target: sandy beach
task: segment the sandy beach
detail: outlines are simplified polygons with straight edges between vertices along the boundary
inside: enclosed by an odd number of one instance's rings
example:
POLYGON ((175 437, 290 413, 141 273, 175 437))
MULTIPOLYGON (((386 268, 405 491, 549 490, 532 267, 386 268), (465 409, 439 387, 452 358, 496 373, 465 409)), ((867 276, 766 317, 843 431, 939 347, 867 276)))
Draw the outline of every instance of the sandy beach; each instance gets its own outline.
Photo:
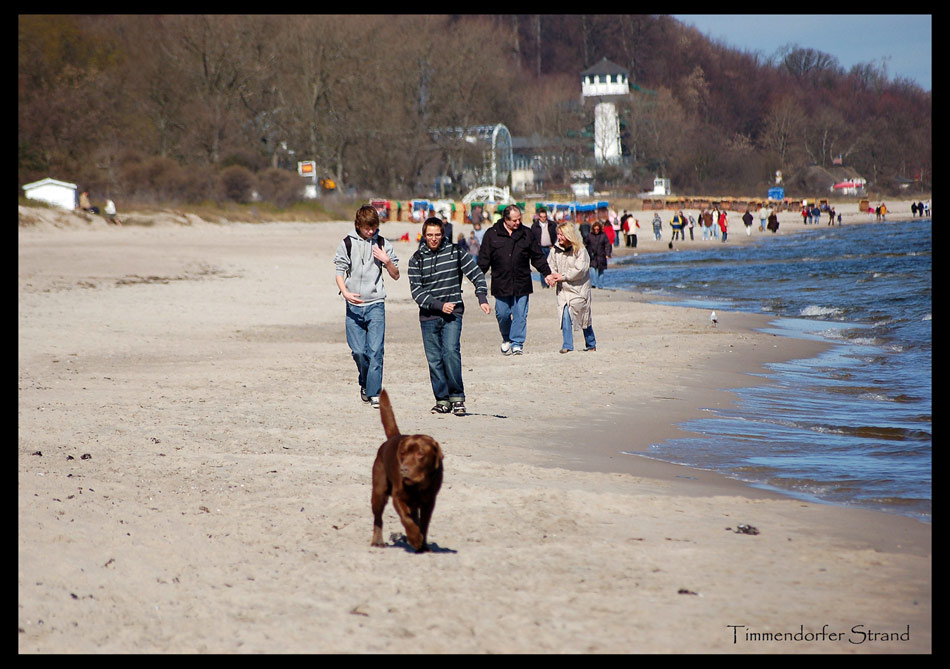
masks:
MULTIPOLYGON (((361 402, 330 258, 353 222, 221 224, 176 215, 126 216, 133 224, 114 228, 102 220, 21 207, 18 231, 18 648, 20 653, 930 653, 932 645, 932 526, 907 517, 796 500, 706 472, 625 454, 678 434, 677 424, 708 407, 732 403, 728 389, 751 384, 764 363, 813 356, 823 344, 762 333, 768 317, 722 312, 714 329, 705 310, 649 304, 642 295, 596 290, 592 309, 598 352, 559 355, 560 333, 553 291, 534 290, 525 356, 502 356, 496 318, 481 313, 467 281, 462 350, 469 416, 435 415, 415 304, 404 272, 416 242, 394 242, 404 276, 388 283, 385 383, 402 432, 431 434, 445 451, 445 479, 429 531, 430 553, 414 554, 390 504, 385 519, 386 548, 371 548, 370 473, 383 433, 378 413, 361 402), (759 534, 737 532, 739 524, 754 526, 759 534)), ((652 241, 649 212, 640 212, 640 252, 668 250, 670 212, 663 212, 664 240, 652 241)), ((760 238, 757 219, 748 239, 738 214, 732 213, 728 245, 760 238)), ((390 241, 419 230, 417 223, 389 222, 381 230, 390 241)), ((790 211, 781 215, 780 235, 811 229, 790 211)), ((869 221, 853 204, 843 208, 845 226, 869 221)), ((910 201, 888 203, 888 218, 910 214, 910 201)), ((682 246, 722 244, 698 239, 682 246)))

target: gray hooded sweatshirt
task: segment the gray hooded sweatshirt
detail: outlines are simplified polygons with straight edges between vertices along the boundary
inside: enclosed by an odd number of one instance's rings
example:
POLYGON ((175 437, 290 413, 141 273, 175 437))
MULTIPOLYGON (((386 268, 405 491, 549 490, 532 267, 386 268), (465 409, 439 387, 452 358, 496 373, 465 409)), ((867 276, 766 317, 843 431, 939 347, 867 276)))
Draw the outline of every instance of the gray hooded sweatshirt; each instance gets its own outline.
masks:
MULTIPOLYGON (((364 306, 385 300, 386 292, 383 277, 385 271, 380 262, 373 257, 372 249, 378 242, 378 233, 368 240, 362 237, 353 229, 348 235, 352 244, 348 255, 345 241, 341 241, 334 258, 336 274, 345 277, 344 283, 348 291, 359 294, 364 306)), ((398 265, 398 260, 393 247, 388 240, 382 238, 383 248, 394 264, 398 265)))

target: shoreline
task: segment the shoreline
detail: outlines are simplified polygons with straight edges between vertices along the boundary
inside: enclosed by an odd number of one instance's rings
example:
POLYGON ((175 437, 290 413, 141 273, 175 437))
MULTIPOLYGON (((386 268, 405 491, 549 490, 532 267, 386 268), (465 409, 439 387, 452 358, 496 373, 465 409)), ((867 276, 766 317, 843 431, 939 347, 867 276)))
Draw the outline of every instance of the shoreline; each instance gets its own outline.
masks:
MULTIPOLYGON (((526 354, 518 361, 498 354, 496 320, 467 308, 462 354, 470 417, 428 415, 431 395, 407 281, 388 282, 386 384, 403 430, 432 433, 446 450, 446 480, 430 531, 434 552, 418 557, 399 547, 369 549, 368 463, 382 436, 378 416, 359 404, 328 262, 348 223, 51 230, 20 229, 19 652, 724 652, 930 652, 930 526, 905 516, 799 501, 709 472, 618 453, 617 444, 642 448, 673 435, 701 404, 724 403, 766 362, 804 357, 827 344, 755 331, 772 316, 726 312, 713 331, 703 310, 650 304, 634 293, 596 291, 593 305, 599 341, 628 342, 632 328, 645 339, 633 352, 616 343, 593 354, 561 354, 552 295, 534 291, 526 354), (731 624, 798 630, 823 624, 914 630, 907 644, 735 644, 727 633, 731 624), (431 634, 421 634, 398 614, 424 607, 432 613, 431 634), (755 538, 724 530, 748 522, 763 532, 755 538)), ((402 530, 389 507, 383 536, 402 530)), ((396 243, 402 267, 414 244, 396 243)))

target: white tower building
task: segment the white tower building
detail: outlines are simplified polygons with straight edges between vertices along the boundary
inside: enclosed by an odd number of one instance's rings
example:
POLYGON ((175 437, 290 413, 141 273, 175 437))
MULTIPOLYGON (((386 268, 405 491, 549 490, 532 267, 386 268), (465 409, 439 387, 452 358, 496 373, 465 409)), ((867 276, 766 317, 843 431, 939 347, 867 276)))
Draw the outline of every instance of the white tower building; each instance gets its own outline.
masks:
POLYGON ((604 57, 600 62, 582 72, 582 97, 585 101, 590 98, 594 105, 594 143, 595 161, 596 165, 619 164, 621 157, 620 124, 615 102, 620 98, 629 95, 629 86, 628 71, 604 57))

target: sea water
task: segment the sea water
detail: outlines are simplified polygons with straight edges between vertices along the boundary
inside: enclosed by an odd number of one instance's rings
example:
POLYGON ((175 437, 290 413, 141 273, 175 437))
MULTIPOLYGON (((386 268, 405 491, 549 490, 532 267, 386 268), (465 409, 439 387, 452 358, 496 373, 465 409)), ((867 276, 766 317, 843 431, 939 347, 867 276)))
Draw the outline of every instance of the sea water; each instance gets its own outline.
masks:
POLYGON ((756 230, 754 243, 691 250, 689 241, 679 242, 675 251, 620 257, 605 274, 604 287, 645 293, 658 303, 770 314, 775 317, 766 331, 790 337, 820 338, 832 346, 815 358, 770 364, 766 373, 750 378, 750 386, 736 390, 738 402, 729 409, 700 408, 704 415, 681 426, 698 436, 653 444, 645 456, 721 472, 754 485, 815 501, 865 507, 931 520, 932 480, 932 271, 931 218, 828 227, 824 223, 800 234, 778 236, 756 230))

